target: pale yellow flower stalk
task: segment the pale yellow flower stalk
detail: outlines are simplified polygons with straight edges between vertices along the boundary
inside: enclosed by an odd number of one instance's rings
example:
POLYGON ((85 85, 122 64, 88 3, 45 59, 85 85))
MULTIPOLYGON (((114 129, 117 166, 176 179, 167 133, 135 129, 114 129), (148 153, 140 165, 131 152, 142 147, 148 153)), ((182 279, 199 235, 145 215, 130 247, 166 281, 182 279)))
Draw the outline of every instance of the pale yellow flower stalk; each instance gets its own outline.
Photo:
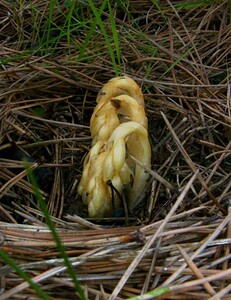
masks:
POLYGON ((138 103, 135 99, 128 95, 122 95, 112 98, 101 106, 96 106, 96 107, 91 118, 90 125, 91 132, 92 138, 92 144, 95 144, 98 140, 103 141, 108 140, 114 129, 119 125, 121 121, 134 121, 139 123, 147 129, 147 119, 145 114, 144 107, 138 103))
POLYGON ((103 217, 106 215, 111 215, 112 213, 111 193, 110 188, 103 179, 103 169, 104 161, 107 155, 104 149, 104 143, 100 141, 93 146, 84 161, 83 172, 81 180, 78 187, 78 192, 82 197, 83 201, 88 207, 88 212, 90 217, 103 217))
POLYGON ((101 105, 113 98, 117 96, 126 94, 130 96, 136 100, 140 105, 144 106, 144 99, 141 90, 134 80, 126 76, 121 76, 123 77, 116 77, 108 81, 103 87, 98 94, 96 102, 101 105))
MULTIPOLYGON (((126 175, 123 183, 127 192, 128 205, 129 211, 133 210, 137 203, 136 202, 143 192, 147 183, 149 176, 142 167, 141 167, 133 162, 130 157, 131 155, 135 158, 140 161, 143 166, 150 168, 151 166, 151 149, 148 137, 148 133, 144 126, 138 123, 134 122, 127 122, 119 125, 114 131, 110 137, 108 141, 108 147, 110 154, 113 158, 113 162, 114 172, 120 174, 122 167, 126 167, 126 175), (129 178, 132 171, 133 175, 132 181, 129 185, 129 178)), ((108 174, 109 166, 107 163, 108 155, 104 162, 103 173, 104 175, 103 178, 105 182, 113 174, 108 174)))
POLYGON ((126 76, 121 77, 117 77, 112 79, 107 83, 103 87, 100 91, 97 97, 97 105, 94 110, 90 123, 90 127, 92 138, 92 145, 94 145, 98 140, 105 141, 109 138, 114 129, 119 125, 120 121, 119 114, 124 114, 128 116, 132 121, 136 121, 144 123, 147 127, 147 119, 145 115, 144 108, 144 102, 143 95, 139 87, 134 80, 126 76), (136 119, 132 119, 136 116, 136 119))
MULTIPOLYGON (((149 176, 141 167, 135 164, 128 163, 129 155, 132 155, 146 167, 150 167, 151 155, 151 151, 147 131, 141 124, 134 122, 126 122, 119 125, 113 132, 106 145, 99 141, 94 145, 89 154, 85 159, 83 175, 79 187, 78 191, 82 196, 84 201, 88 206, 89 215, 92 217, 101 217, 112 213, 113 206, 111 202, 111 190, 107 183, 109 179, 120 194, 125 187, 127 193, 129 210, 132 211, 136 204, 136 200, 144 190, 149 176), (135 141, 135 149, 130 141, 130 140, 135 141)), ((115 199, 114 208, 118 208, 121 205, 116 194, 115 199)))
POLYGON ((146 185, 149 175, 138 165, 134 161, 131 156, 140 161, 143 166, 150 167, 151 159, 151 152, 147 130, 148 125, 144 109, 144 101, 142 93, 137 84, 130 78, 125 76, 115 78, 106 83, 99 93, 97 99, 97 105, 93 113, 90 124, 90 128, 92 137, 92 147, 84 162, 84 168, 81 180, 78 189, 78 193, 82 196, 84 203, 88 205, 89 217, 96 217, 111 216, 114 210, 121 206, 121 199, 115 191, 115 188, 120 195, 125 191, 127 200, 127 205, 131 213, 141 196, 146 185), (110 182, 112 186, 107 183, 110 182))

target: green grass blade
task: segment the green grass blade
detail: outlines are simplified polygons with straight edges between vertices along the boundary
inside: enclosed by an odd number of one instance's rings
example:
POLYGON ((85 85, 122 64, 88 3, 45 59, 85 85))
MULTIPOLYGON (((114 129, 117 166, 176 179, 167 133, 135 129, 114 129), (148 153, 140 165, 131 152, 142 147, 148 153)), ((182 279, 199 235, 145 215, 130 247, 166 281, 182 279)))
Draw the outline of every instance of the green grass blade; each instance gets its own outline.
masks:
MULTIPOLYGON (((85 39, 85 41, 83 45, 81 45, 81 47, 79 56, 80 60, 83 56, 89 44, 91 38, 95 30, 95 29, 97 22, 97 18, 95 17, 91 24, 90 28, 85 39)), ((103 3, 102 3, 98 13, 99 17, 101 17, 103 11, 106 5, 107 1, 108 0, 104 0, 103 3)))
POLYGON ((204 1, 195 1, 183 2, 174 4, 174 7, 180 9, 191 9, 204 7, 210 5, 214 3, 214 0, 210 0, 206 1, 202 0, 204 1))
POLYGON ((28 50, 24 51, 24 52, 17 55, 11 56, 13 57, 8 57, 1 60, 0 61, 0 65, 4 65, 10 63, 8 62, 13 62, 18 60, 26 58, 31 52, 32 54, 32 50, 28 50))
POLYGON ((145 294, 134 297, 129 298, 126 300, 144 300, 155 299, 153 298, 164 294, 170 290, 170 288, 168 287, 164 287, 162 288, 156 289, 145 294))
POLYGON ((42 38, 46 38, 46 50, 48 49, 50 40, 51 26, 52 22, 52 18, 55 5, 56 1, 54 0, 52 1, 50 1, 49 14, 49 16, 47 22, 47 30, 44 31, 44 37, 42 38))
POLYGON ((165 21, 167 23, 168 20, 165 16, 158 2, 159 1, 153 0, 150 1, 153 3, 153 4, 157 9, 160 13, 162 17, 165 21))
POLYGON ((43 299, 45 300, 49 300, 50 298, 36 283, 32 281, 28 275, 18 266, 17 265, 4 251, 0 249, 0 256, 5 262, 6 263, 15 270, 15 272, 29 284, 37 294, 39 296, 43 299))
POLYGON ((46 204, 41 194, 34 175, 31 170, 28 162, 24 162, 26 170, 27 170, 29 179, 33 187, 34 193, 37 200, 40 208, 43 213, 45 218, 47 222, 47 224, 50 229, 55 242, 56 242, 57 247, 64 260, 64 262, 71 277, 75 286, 76 291, 79 293, 81 300, 86 300, 86 298, 82 289, 76 277, 76 275, 63 245, 55 228, 55 226, 51 218, 47 209, 46 204))
POLYGON ((88 0, 90 6, 94 14, 98 24, 100 28, 102 33, 103 33, 108 49, 112 62, 114 70, 116 74, 116 76, 119 76, 119 73, 115 58, 114 52, 111 45, 109 38, 105 29, 103 21, 101 19, 99 12, 95 6, 92 0, 88 0))
POLYGON ((190 51, 196 46, 194 45, 190 48, 182 55, 174 62, 173 62, 169 68, 158 78, 158 80, 162 78, 177 65, 182 59, 188 55, 189 52, 190 54, 190 51))
POLYGON ((229 10, 230 20, 229 18, 231 24, 231 0, 229 0, 229 10))
MULTIPOLYGON (((110 19, 111 25, 113 36, 114 41, 116 49, 117 58, 119 65, 120 66, 121 66, 121 58, 120 51, 119 41, 116 25, 115 20, 113 14, 112 7, 111 9, 110 1, 108 1, 108 6, 110 19)), ((120 68, 119 72, 120 74, 118 75, 122 75, 121 68, 121 67, 120 68)))
POLYGON ((73 1, 70 8, 66 19, 67 19, 67 40, 69 52, 70 55, 71 43, 71 33, 72 17, 75 6, 75 2, 73 1))

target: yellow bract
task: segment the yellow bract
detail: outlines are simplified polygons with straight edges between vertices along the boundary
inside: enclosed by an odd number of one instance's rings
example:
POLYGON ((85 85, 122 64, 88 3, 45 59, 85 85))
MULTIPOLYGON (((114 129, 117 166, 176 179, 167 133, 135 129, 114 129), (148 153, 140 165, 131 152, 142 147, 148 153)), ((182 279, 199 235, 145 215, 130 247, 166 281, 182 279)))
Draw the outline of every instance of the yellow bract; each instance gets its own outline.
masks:
POLYGON ((108 183, 109 181, 117 191, 121 194, 125 191, 127 200, 127 204, 129 211, 133 210, 145 187, 149 176, 146 172, 131 159, 131 155, 141 162, 143 166, 150 167, 151 159, 151 150, 148 138, 147 127, 147 120, 144 109, 144 103, 143 96, 140 89, 136 83, 127 76, 112 79, 102 88, 97 97, 97 103, 90 122, 90 126, 92 137, 92 147, 84 162, 84 167, 82 177, 78 188, 78 192, 82 197, 84 203, 88 205, 89 217, 98 217, 111 216, 114 210, 121 206, 120 199, 115 192, 112 202, 112 190, 108 183))

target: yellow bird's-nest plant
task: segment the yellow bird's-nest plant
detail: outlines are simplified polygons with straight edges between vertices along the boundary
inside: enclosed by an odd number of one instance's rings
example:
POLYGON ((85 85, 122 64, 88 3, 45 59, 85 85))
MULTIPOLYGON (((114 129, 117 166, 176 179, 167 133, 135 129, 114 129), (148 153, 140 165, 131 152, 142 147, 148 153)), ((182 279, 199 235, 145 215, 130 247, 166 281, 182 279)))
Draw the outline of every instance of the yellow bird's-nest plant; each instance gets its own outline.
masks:
POLYGON ((114 210, 122 206, 120 198, 118 195, 124 193, 127 201, 127 206, 130 212, 134 209, 144 190, 149 176, 141 166, 135 163, 132 157, 140 161, 143 166, 150 167, 151 161, 151 150, 147 131, 148 127, 147 120, 144 109, 144 101, 142 93, 137 84, 130 77, 125 76, 115 78, 106 83, 99 93, 97 99, 97 105, 94 110, 90 123, 90 127, 92 138, 92 147, 89 152, 84 161, 82 178, 78 187, 78 192, 82 197, 84 203, 88 205, 89 217, 98 217, 111 216, 114 210), (117 191, 115 194, 112 190, 117 191))

